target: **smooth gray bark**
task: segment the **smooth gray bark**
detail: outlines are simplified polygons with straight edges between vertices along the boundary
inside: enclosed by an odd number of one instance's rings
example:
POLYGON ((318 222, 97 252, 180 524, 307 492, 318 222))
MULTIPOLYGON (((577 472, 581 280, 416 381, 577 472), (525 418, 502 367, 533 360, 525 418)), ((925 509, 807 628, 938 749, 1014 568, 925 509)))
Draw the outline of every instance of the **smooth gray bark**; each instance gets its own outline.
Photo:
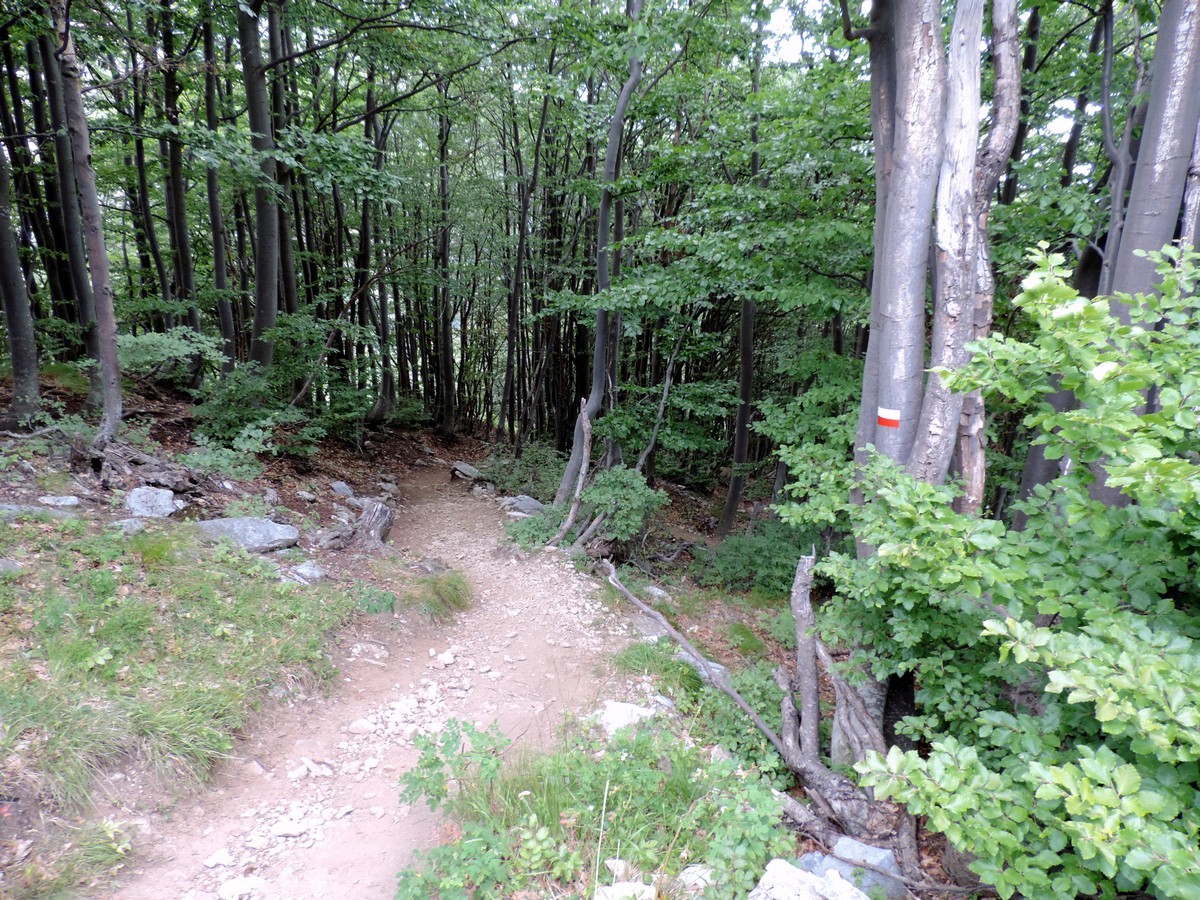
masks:
POLYGON ((11 413, 19 422, 36 413, 40 407, 37 349, 32 316, 25 282, 21 269, 16 236, 11 226, 11 182, 8 163, 3 150, 0 150, 0 291, 12 364, 12 394, 11 413))
MULTIPOLYGON (((1159 20, 1147 111, 1112 281, 1112 292, 1133 294, 1152 290, 1156 277, 1154 263, 1143 252, 1159 250, 1174 238, 1200 115, 1200 0, 1165 0, 1159 20)), ((1113 314, 1128 323, 1129 307, 1117 303, 1113 314)))
POLYGON ((279 260, 279 212, 275 192, 277 180, 276 165, 273 155, 275 144, 259 31, 259 13, 262 7, 262 0, 239 4, 237 16, 242 72, 247 99, 247 111, 253 148, 259 155, 260 180, 254 191, 255 225, 255 278, 254 305, 250 361, 264 368, 271 366, 274 346, 268 332, 276 326, 278 308, 279 260))
POLYGON ((116 435, 121 422, 122 400, 117 354, 116 325, 108 257, 104 239, 103 222, 90 148, 90 137, 82 95, 81 71, 68 24, 65 0, 53 0, 51 7, 59 48, 67 129, 70 139, 85 242, 87 250, 96 320, 97 347, 101 373, 103 408, 101 419, 92 445, 93 453, 100 453, 116 435))

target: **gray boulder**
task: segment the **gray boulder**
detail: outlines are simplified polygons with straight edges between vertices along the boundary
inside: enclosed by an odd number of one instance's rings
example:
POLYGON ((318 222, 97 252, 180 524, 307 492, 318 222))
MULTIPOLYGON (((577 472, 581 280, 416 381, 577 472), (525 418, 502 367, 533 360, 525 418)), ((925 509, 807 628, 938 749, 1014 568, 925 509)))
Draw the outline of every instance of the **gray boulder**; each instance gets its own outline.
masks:
POLYGON ((18 562, 14 560, 6 558, 0 558, 0 575, 11 574, 18 574, 23 570, 23 566, 18 562))
POLYGON ((265 552, 282 549, 296 545, 299 540, 299 531, 291 525, 281 525, 268 519, 251 517, 238 517, 200 521, 196 524, 203 538, 213 542, 225 539, 250 552, 265 552))
POLYGON ((717 678, 728 681, 729 671, 725 666, 707 659, 707 669, 699 663, 688 653, 681 648, 675 653, 675 658, 694 668, 704 684, 710 682, 709 671, 714 672, 717 678))
POLYGON ((346 498, 350 498, 354 496, 354 491, 348 484, 343 481, 335 481, 330 484, 331 491, 340 496, 346 498))
POLYGON ((47 495, 38 497, 38 502, 48 507, 61 508, 69 508, 78 507, 81 502, 78 497, 70 495, 60 496, 47 495))
POLYGON ((140 486, 130 491, 125 500, 126 508, 134 518, 168 518, 187 504, 175 496, 173 491, 163 488, 140 486))
POLYGON ((129 537, 144 531, 146 526, 143 520, 138 518, 125 518, 111 523, 111 527, 121 530, 124 536, 129 537))
POLYGON ((467 480, 482 480, 484 477, 482 472, 475 467, 465 462, 457 461, 452 464, 452 475, 467 480))
POLYGON ((39 517, 49 515, 60 518, 67 517, 73 517, 77 514, 65 508, 60 508, 22 504, 0 503, 0 522, 7 522, 23 516, 39 517))
POLYGON ((865 844, 848 837, 841 837, 834 846, 832 855, 815 852, 807 854, 798 861, 800 867, 818 876, 824 876, 834 871, 865 891, 882 891, 889 898, 904 898, 908 896, 908 889, 900 879, 902 874, 891 850, 865 844), (873 869, 881 869, 893 876, 882 874, 873 869), (872 869, 863 868, 856 864, 868 864, 872 869))
POLYGON ((527 495, 518 495, 504 498, 500 502, 500 506, 511 518, 528 518, 546 509, 544 504, 534 498, 527 495))
POLYGON ((327 570, 314 561, 308 560, 288 570, 287 574, 289 578, 302 584, 310 584, 321 581, 329 577, 327 570))

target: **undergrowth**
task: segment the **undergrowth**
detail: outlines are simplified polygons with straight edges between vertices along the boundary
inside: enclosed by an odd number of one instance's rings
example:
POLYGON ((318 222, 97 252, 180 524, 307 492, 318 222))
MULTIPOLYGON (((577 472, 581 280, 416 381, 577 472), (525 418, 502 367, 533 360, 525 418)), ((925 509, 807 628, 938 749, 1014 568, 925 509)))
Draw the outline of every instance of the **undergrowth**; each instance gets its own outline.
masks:
MULTIPOLYGON (((167 786, 195 784, 232 748, 232 733, 244 724, 248 712, 265 696, 282 696, 331 678, 334 669, 324 650, 324 635, 353 612, 353 600, 343 592, 282 582, 264 561, 227 547, 198 548, 184 529, 148 531, 126 539, 116 530, 99 530, 77 519, 58 522, 18 520, 3 530, 2 545, 21 547, 22 573, 5 579, 0 618, 0 795, 16 798, 70 824, 90 805, 95 778, 115 766, 143 766, 167 786)), ((48 835, 28 853, 20 872, 7 876, 2 889, 17 897, 40 897, 61 893, 120 864, 118 824, 106 840, 84 840, 70 830, 48 835), (102 866, 88 863, 87 853, 104 857, 102 866)))
POLYGON ((398 898, 459 898, 514 895, 522 891, 584 896, 611 879, 601 860, 617 855, 647 875, 673 876, 692 863, 703 863, 713 870, 712 896, 745 896, 754 886, 767 860, 794 849, 792 838, 778 826, 776 803, 758 777, 738 775, 730 765, 710 762, 704 750, 660 729, 625 730, 608 743, 580 729, 568 734, 557 752, 502 763, 507 741, 494 726, 485 732, 452 719, 438 736, 419 738, 420 761, 402 777, 402 799, 411 803, 423 797, 434 811, 443 805, 457 827, 454 839, 419 855, 416 867, 400 873, 398 898))

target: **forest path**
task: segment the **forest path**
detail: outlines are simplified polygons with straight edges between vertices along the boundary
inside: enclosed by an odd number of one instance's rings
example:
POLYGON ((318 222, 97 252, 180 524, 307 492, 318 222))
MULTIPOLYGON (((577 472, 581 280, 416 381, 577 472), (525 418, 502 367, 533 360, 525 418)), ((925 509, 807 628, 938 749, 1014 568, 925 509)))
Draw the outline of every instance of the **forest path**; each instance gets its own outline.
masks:
POLYGON ((142 819, 145 827, 128 878, 113 900, 316 900, 393 898, 397 872, 412 860, 415 851, 439 841, 439 821, 422 802, 410 807, 398 801, 398 777, 417 761, 411 738, 418 731, 435 732, 450 717, 485 726, 495 720, 519 748, 550 744, 566 711, 591 711, 607 678, 606 661, 623 645, 628 626, 600 603, 598 584, 556 552, 522 553, 508 543, 496 503, 447 478, 447 469, 419 468, 406 475, 389 550, 408 560, 436 558, 461 572, 471 584, 474 604, 452 624, 440 626, 379 615, 344 634, 333 652, 341 684, 327 697, 299 698, 260 717, 219 770, 208 789, 142 819))

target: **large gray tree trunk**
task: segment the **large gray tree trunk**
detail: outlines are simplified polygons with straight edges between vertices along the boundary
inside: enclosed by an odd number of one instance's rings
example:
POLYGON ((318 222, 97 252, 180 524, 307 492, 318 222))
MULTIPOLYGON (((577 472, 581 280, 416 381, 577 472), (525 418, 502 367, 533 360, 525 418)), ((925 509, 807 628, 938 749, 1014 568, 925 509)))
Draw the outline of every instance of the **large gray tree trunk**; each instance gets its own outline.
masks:
POLYGON ((92 448, 95 453, 101 452, 116 435, 121 422, 122 400, 117 354, 116 325, 108 257, 103 232, 103 222, 91 155, 90 137, 82 95, 80 65, 76 55, 66 11, 66 0, 53 0, 51 8, 60 54, 66 124, 71 146, 95 309, 97 348, 101 372, 103 410, 92 448))
POLYGON ((277 181, 276 164, 273 154, 275 144, 259 30, 259 15, 263 0, 253 0, 238 6, 238 33, 252 147, 259 155, 260 179, 255 188, 255 294, 250 361, 266 368, 272 364, 274 344, 268 333, 276 325, 278 308, 279 260, 279 213, 275 190, 277 181))
MULTIPOLYGON (((1141 253, 1160 249, 1174 238, 1200 115, 1200 0, 1165 0, 1159 20, 1147 111, 1112 280, 1112 292, 1131 293, 1150 291, 1155 281, 1155 265, 1141 253)), ((1128 323, 1129 308, 1120 303, 1114 306, 1114 315, 1128 323)))

